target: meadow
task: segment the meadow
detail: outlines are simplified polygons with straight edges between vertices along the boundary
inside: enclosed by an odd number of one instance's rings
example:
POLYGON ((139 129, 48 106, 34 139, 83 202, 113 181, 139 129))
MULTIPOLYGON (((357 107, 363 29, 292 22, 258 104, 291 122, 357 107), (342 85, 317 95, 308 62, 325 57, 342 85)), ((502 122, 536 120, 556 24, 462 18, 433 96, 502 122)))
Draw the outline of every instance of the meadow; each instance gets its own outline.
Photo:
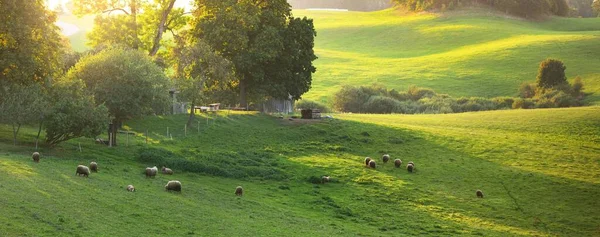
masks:
POLYGON ((555 236, 594 236, 600 234, 598 208, 600 204, 600 124, 598 107, 565 109, 497 111, 441 115, 380 115, 336 114, 334 119, 318 121, 291 121, 254 113, 232 112, 204 115, 184 133, 185 115, 147 117, 127 122, 123 128, 135 134, 128 138, 124 133, 118 136, 119 146, 110 148, 86 138, 72 140, 53 148, 42 147, 42 162, 33 164, 31 157, 36 129, 27 127, 21 132, 19 146, 12 146, 10 126, 0 126, 0 208, 6 213, 0 217, 0 236, 106 235, 221 236, 398 236, 406 235, 555 236), (381 155, 386 153, 405 162, 415 161, 416 173, 381 162, 381 155), (145 166, 171 166, 175 172, 174 176, 158 175, 155 179, 145 178, 143 173, 145 166), (77 164, 88 164, 93 160, 99 162, 99 171, 86 178, 74 175, 77 164), (165 192, 164 186, 168 180, 180 180, 184 186, 181 194, 165 192), (366 156, 376 158, 378 169, 365 168, 363 161, 366 156), (233 192, 238 184, 245 188, 244 196, 236 197, 233 192), (333 181, 324 185, 317 182, 322 175, 330 175, 333 181), (132 183, 138 191, 128 193, 124 187, 132 183), (474 195, 480 188, 486 196, 481 200, 474 195), (146 145, 145 130, 150 134, 146 145))
POLYGON ((538 21, 528 21, 481 9, 475 9, 442 13, 402 13, 394 8, 376 12, 337 12, 296 10, 293 15, 313 18, 317 32, 315 51, 319 59, 314 62, 318 70, 313 77, 313 88, 303 98, 331 104, 333 95, 344 85, 368 85, 377 83, 396 90, 406 90, 410 85, 431 88, 437 92, 457 97, 479 96, 483 97, 518 96, 518 86, 524 82, 534 82, 540 62, 548 57, 562 60, 567 67, 566 74, 570 81, 579 75, 583 80, 589 95, 587 102, 597 105, 600 100, 600 74, 597 69, 600 59, 594 54, 600 50, 600 18, 577 19, 556 17, 538 21))

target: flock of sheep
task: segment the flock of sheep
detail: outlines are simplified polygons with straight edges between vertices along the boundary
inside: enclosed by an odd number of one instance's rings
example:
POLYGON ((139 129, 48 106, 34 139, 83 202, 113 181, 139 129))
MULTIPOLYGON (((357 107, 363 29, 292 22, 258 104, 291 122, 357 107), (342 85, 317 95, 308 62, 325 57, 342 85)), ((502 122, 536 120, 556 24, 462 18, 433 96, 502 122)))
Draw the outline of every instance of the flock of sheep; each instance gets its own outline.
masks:
MULTIPOLYGON (((98 172, 98 164, 92 161, 89 166, 79 165, 77 166, 76 173, 77 176, 89 177, 90 172, 98 172)), ((180 181, 174 180, 170 180, 165 186, 165 191, 170 191, 181 192, 182 186, 180 181)), ((147 178, 154 178, 158 172, 158 168, 156 166, 152 167, 146 167, 145 174, 147 178)), ((161 172, 166 175, 173 175, 173 170, 166 167, 162 167, 161 172)), ((33 152, 32 158, 34 162, 39 163, 40 159, 40 155, 39 152, 33 152)), ((239 185, 235 190, 235 195, 239 196, 243 196, 243 188, 239 185)), ((134 192, 136 188, 132 185, 128 185, 126 188, 127 191, 134 192)))
MULTIPOLYGON (((376 169, 377 166, 375 161, 371 158, 366 156, 365 160, 365 164, 366 166, 371 168, 376 169)), ((413 161, 409 161, 411 162, 408 162, 406 167, 407 171, 411 173, 417 170, 413 161)), ((398 159, 394 159, 394 164, 396 168, 400 168, 402 165, 402 160, 398 159)), ((382 159, 383 163, 387 163, 390 159, 390 155, 385 153, 382 157, 382 159)), ((479 198, 483 198, 483 193, 480 189, 476 191, 476 196, 479 198)), ((327 177, 327 181, 329 181, 329 177, 327 176, 323 176, 323 181, 325 184, 325 177, 327 177)))
MULTIPOLYGON (((93 172, 97 172, 98 168, 98 164, 95 162, 91 162, 89 167, 82 165, 77 165, 76 175, 88 177, 90 173, 90 169, 93 172)), ((176 180, 170 180, 165 186, 165 191, 172 191, 181 192, 181 182, 176 180)), ((158 168, 156 166, 152 167, 146 167, 145 174, 147 178, 154 178, 158 172, 158 168)), ((375 169, 377 166, 375 160, 369 157, 365 157, 365 166, 375 169)), ((411 173, 416 171, 416 167, 413 161, 408 162, 406 167, 407 171, 411 173)), ((173 173, 172 169, 166 167, 162 167, 161 172, 166 175, 172 175, 173 173)), ((235 190, 235 195, 239 196, 243 196, 243 188, 239 185, 235 190)), ((34 162, 39 162, 40 158, 40 154, 38 152, 34 152, 32 156, 34 162)), ((399 169, 402 165, 402 160, 398 159, 394 159, 394 166, 399 169)), ((384 154, 382 157, 383 164, 389 162, 390 158, 390 154, 384 154)), ((322 176, 322 183, 328 183, 330 180, 330 176, 322 176)), ((481 190, 477 190, 475 195, 479 198, 483 198, 483 193, 481 190)), ((135 187, 132 185, 128 185, 126 190, 131 192, 135 191, 135 187)))

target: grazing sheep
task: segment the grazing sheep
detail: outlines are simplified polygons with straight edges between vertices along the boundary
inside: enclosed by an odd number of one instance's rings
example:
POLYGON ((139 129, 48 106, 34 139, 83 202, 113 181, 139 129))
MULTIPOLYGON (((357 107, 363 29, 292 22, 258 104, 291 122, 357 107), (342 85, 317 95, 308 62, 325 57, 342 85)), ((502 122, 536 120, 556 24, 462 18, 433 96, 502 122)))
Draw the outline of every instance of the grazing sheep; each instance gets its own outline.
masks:
POLYGON ((386 154, 382 156, 383 163, 387 163, 390 159, 390 158, 389 154, 386 154))
POLYGON ((81 165, 79 165, 77 166, 76 175, 80 176, 82 175, 86 177, 89 177, 90 171, 88 167, 81 165))
POLYGON ((181 192, 181 183, 179 181, 173 180, 175 181, 169 181, 165 186, 165 190, 168 191, 172 191, 181 192))
POLYGON ((126 191, 132 192, 136 191, 135 190, 134 186, 132 185, 128 185, 126 189, 128 190, 126 191))
POLYGON ((407 163, 407 170, 412 173, 414 169, 414 168, 413 164, 409 163, 408 165, 407 163))
POLYGON ((322 181, 323 185, 324 183, 328 183, 330 180, 330 176, 322 176, 322 181))
POLYGON ((483 198, 483 192, 481 190, 477 190, 476 192, 476 196, 479 198, 483 198))
POLYGON ((375 170, 376 166, 376 162, 374 160, 370 160, 372 161, 369 161, 369 167, 374 168, 375 170))
POLYGON ((243 194, 243 190, 242 186, 238 186, 237 188, 236 186, 235 195, 238 196, 242 196, 243 194))
POLYGON ((395 159, 394 164, 396 168, 400 168, 402 164, 402 161, 399 159, 395 159))
POLYGON ((98 167, 97 163, 92 161, 90 164, 90 168, 92 172, 97 172, 98 168, 98 167))
POLYGON ((39 163, 40 158, 40 154, 38 152, 34 152, 32 155, 32 158, 34 162, 39 163))
POLYGON ((145 173, 147 178, 150 177, 154 178, 156 175, 158 171, 157 167, 155 166, 151 168, 149 167, 146 168, 146 172, 145 173))
POLYGON ((365 165, 368 166, 369 166, 369 164, 371 160, 371 158, 370 157, 366 157, 365 160, 365 165))
POLYGON ((169 168, 163 166, 162 169, 161 168, 163 174, 172 175, 173 173, 173 171, 169 168))

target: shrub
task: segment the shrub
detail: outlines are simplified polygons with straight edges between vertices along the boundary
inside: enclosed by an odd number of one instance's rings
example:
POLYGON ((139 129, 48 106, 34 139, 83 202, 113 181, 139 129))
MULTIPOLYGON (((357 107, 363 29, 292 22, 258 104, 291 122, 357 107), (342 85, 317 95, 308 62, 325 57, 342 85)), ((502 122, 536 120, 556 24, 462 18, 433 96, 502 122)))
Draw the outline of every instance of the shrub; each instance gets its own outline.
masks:
POLYGON ((436 94, 433 90, 426 88, 420 88, 413 85, 411 86, 410 86, 407 92, 410 99, 414 101, 421 100, 419 99, 426 98, 430 98, 436 95, 436 94))
POLYGON ((297 109, 317 109, 324 113, 326 113, 330 111, 330 109, 325 105, 321 103, 309 100, 301 100, 295 103, 296 110, 297 109))
POLYGON ((400 102, 392 98, 383 96, 371 96, 371 98, 365 103, 363 107, 363 111, 369 113, 391 113, 396 111, 399 103, 400 102))
POLYGON ((559 60, 551 59, 547 59, 542 61, 539 67, 538 74, 536 79, 537 87, 546 89, 551 88, 562 85, 567 84, 567 79, 565 75, 566 66, 564 66, 563 62, 559 60))
POLYGON ((532 99, 527 99, 517 98, 513 103, 512 108, 515 109, 530 109, 534 108, 535 104, 532 99))
POLYGON ((557 107, 566 107, 577 106, 579 105, 577 101, 573 96, 562 91, 560 91, 557 93, 549 99, 552 104, 557 107))
POLYGON ((511 97, 494 97, 496 98, 492 98, 492 101, 495 105, 496 109, 508 109, 512 108, 513 102, 514 104, 515 99, 511 97))
POLYGON ((394 89, 393 89, 388 92, 389 96, 399 101, 405 101, 410 100, 410 97, 408 93, 406 92, 399 92, 394 89))
POLYGON ((357 87, 351 86, 345 86, 334 95, 334 109, 338 111, 347 112, 362 112, 362 107, 365 102, 369 99, 370 95, 365 93, 364 91, 357 87))
POLYGON ((577 97, 581 95, 583 90, 583 84, 582 80, 578 75, 574 80, 573 85, 572 83, 572 88, 573 96, 575 96, 577 97))
POLYGON ((526 83, 522 83, 520 86, 519 90, 519 94, 521 98, 532 98, 534 97, 536 93, 536 89, 534 84, 526 83))

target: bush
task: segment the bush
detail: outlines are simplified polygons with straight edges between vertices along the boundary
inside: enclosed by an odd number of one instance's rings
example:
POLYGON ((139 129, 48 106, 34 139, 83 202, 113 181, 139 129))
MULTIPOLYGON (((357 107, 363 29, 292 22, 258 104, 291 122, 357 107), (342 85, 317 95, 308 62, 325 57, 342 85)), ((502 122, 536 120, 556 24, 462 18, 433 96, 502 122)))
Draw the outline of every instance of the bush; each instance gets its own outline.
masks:
POLYGON ((498 109, 511 109, 515 99, 511 97, 494 97, 496 98, 492 98, 492 102, 495 104, 495 108, 498 109))
POLYGON ((352 112, 357 113, 362 112, 362 107, 365 102, 369 99, 371 95, 367 94, 360 88, 352 86, 345 86, 334 95, 334 109, 338 111, 345 112, 352 112))
POLYGON ((103 105, 95 105, 94 97, 84 92, 84 83, 79 80, 70 80, 68 81, 60 81, 54 84, 51 92, 50 101, 51 105, 44 120, 46 135, 46 142, 50 145, 55 145, 61 142, 80 137, 88 137, 93 138, 97 136, 106 129, 109 122, 108 109, 103 105))
POLYGON ((421 100, 419 99, 426 98, 430 98, 436 95, 436 94, 433 90, 426 88, 420 88, 413 85, 411 86, 410 86, 407 92, 410 99, 414 101, 421 100))
POLYGON ((514 100, 512 107, 514 109, 531 109, 535 107, 535 103, 530 99, 526 99, 518 98, 514 100))
POLYGON ((563 62, 559 60, 551 59, 547 59, 542 61, 539 67, 538 74, 536 79, 537 87, 545 89, 563 85, 568 84, 567 79, 565 75, 566 66, 564 66, 563 62))
POLYGON ((583 88, 583 84, 582 80, 578 75, 574 80, 573 85, 572 83, 572 88, 573 96, 580 97, 578 96, 582 95, 583 88))
POLYGON ((519 92, 519 96, 522 98, 532 98, 534 97, 536 93, 536 89, 534 84, 527 83, 523 83, 520 85, 519 92))
POLYGON ((367 113, 377 113, 381 114, 390 113, 397 111, 397 107, 399 106, 399 101, 396 100, 392 98, 383 96, 371 96, 371 98, 365 103, 363 107, 363 111, 367 113))
POLYGON ((324 113, 330 112, 330 109, 325 105, 321 103, 309 100, 301 100, 295 103, 295 108, 298 109, 317 109, 324 113))

